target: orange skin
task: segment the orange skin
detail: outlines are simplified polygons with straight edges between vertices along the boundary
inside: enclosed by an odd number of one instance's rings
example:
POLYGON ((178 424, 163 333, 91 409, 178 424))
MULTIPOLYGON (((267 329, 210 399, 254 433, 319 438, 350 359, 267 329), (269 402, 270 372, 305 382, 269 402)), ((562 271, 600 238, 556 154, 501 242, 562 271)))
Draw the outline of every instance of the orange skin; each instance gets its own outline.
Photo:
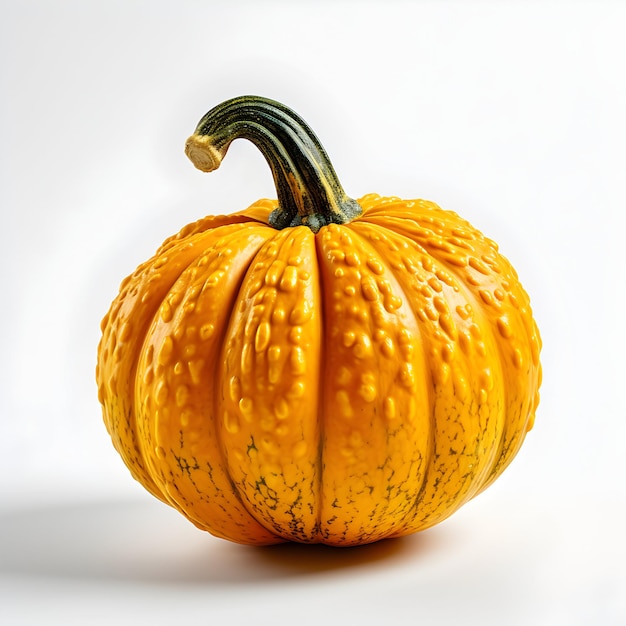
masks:
POLYGON ((359 200, 364 214, 349 224, 324 226, 316 235, 306 225, 279 231, 266 224, 275 202, 261 201, 239 215, 202 219, 169 240, 124 283, 104 322, 97 377, 105 421, 115 446, 136 479, 202 529, 240 543, 269 544, 287 540, 349 546, 419 531, 444 519, 491 483, 507 467, 531 427, 538 401, 540 340, 527 297, 511 266, 491 242, 457 216, 423 200, 407 201, 370 195, 359 200))

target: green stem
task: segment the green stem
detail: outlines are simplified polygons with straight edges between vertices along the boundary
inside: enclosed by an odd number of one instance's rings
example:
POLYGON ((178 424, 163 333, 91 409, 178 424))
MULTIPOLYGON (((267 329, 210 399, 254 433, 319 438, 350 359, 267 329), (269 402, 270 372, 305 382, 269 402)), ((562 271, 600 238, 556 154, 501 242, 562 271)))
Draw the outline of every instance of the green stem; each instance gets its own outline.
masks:
POLYGON ((187 141, 185 152, 197 168, 207 172, 216 169, 225 155, 231 142, 238 138, 248 139, 260 149, 271 169, 278 196, 279 207, 270 214, 269 224, 278 229, 306 224, 315 233, 324 225, 332 223, 347 223, 359 216, 363 210, 357 202, 346 195, 340 183, 325 151, 312 131, 302 119, 284 105, 268 99, 254 96, 244 96, 226 101, 209 111, 200 121, 194 133, 187 141))

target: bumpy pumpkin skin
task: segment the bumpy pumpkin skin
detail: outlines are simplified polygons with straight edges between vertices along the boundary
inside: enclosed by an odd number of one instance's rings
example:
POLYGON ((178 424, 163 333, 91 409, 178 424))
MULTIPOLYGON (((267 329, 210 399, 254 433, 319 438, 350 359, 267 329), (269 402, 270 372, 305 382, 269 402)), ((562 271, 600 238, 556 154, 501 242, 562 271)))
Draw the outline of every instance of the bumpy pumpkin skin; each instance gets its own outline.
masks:
POLYGON ((425 200, 404 200, 369 195, 358 200, 364 212, 348 223, 323 225, 315 234, 307 225, 277 229, 267 224, 277 201, 262 200, 240 214, 206 218, 184 228, 125 280, 103 323, 98 355, 97 379, 104 420, 114 445, 135 478, 154 495, 175 508, 201 529, 236 542, 261 545, 290 541, 350 546, 421 531, 445 519, 499 476, 518 451, 534 419, 540 382, 540 339, 527 296, 512 266, 498 251, 497 246, 460 217, 425 200))

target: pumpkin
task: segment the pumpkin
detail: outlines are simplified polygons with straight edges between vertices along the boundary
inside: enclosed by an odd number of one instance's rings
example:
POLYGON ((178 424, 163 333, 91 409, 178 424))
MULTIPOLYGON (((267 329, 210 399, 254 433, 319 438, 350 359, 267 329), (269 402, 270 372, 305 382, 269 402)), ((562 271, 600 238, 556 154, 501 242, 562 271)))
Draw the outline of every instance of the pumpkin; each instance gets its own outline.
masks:
POLYGON ((540 382, 540 339, 527 296, 513 268, 495 244, 458 215, 425 200, 367 195, 357 201, 347 197, 321 144, 303 120, 285 106, 267 99, 248 96, 227 101, 208 111, 186 143, 186 154, 200 171, 217 169, 233 139, 247 138, 260 149, 272 171, 279 200, 260 200, 238 213, 204 217, 165 241, 153 256, 124 281, 103 322, 96 375, 105 423, 114 445, 135 479, 160 500, 175 508, 199 528, 237 543, 264 545, 288 541, 350 546, 421 531, 442 521, 491 484, 514 458, 534 420, 540 382))

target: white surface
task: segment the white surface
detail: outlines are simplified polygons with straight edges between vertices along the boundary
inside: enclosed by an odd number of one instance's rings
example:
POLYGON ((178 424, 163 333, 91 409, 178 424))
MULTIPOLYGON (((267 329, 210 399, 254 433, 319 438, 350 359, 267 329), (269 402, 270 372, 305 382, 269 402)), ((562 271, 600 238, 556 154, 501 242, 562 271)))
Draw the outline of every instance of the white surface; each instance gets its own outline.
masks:
POLYGON ((0 622, 8 624, 164 624, 180 621, 276 624, 358 623, 613 625, 626 622, 626 497, 623 446, 626 435, 624 310, 626 288, 622 218, 626 204, 626 84, 624 80, 626 5, 618 2, 192 2, 30 2, 2 3, 0 20, 1 80, 0 200, 2 211, 0 342, 0 489, 0 622), (328 150, 346 190, 355 197, 369 192, 430 199, 458 212, 499 243, 529 291, 543 338, 544 385, 536 425, 516 460, 497 484, 439 527, 403 541, 347 551, 285 546, 263 551, 231 545, 201 533, 134 484, 113 451, 103 427, 93 378, 100 321, 122 280, 168 236, 203 214, 234 211, 273 193, 271 177, 262 158, 249 143, 235 142, 219 172, 203 176, 187 162, 181 147, 203 113, 223 99, 251 92, 285 102, 309 121, 328 150))

